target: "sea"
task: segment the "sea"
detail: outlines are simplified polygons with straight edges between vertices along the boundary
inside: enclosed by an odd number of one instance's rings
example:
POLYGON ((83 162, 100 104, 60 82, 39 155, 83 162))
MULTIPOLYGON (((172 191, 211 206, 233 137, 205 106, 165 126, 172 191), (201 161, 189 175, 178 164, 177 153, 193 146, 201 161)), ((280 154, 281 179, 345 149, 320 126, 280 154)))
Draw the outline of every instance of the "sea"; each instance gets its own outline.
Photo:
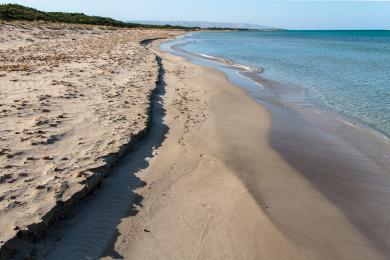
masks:
POLYGON ((317 107, 335 114, 355 124, 359 124, 375 131, 388 138, 390 134, 390 31, 323 31, 241 31, 219 32, 200 32, 188 34, 175 42, 177 48, 184 52, 193 54, 201 57, 224 61, 242 68, 254 68, 250 77, 264 79, 258 81, 260 88, 266 90, 267 95, 287 104, 317 107), (280 83, 276 89, 274 84, 263 84, 270 81, 280 83))

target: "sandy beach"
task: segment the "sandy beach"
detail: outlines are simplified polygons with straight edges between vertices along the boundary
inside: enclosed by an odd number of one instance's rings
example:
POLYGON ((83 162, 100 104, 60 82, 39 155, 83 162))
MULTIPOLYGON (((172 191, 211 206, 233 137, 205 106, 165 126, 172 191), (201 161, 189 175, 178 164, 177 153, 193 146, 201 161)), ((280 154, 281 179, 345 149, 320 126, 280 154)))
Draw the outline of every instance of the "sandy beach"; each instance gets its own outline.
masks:
POLYGON ((1 209, 0 213, 1 239, 10 250, 17 247, 19 256, 32 256, 38 259, 387 259, 390 255, 390 233, 388 229, 390 206, 390 175, 387 165, 381 165, 341 138, 303 120, 297 112, 257 102, 242 88, 230 82, 222 72, 194 64, 181 57, 174 56, 159 49, 160 40, 144 47, 140 42, 147 39, 169 38, 184 32, 140 30, 74 29, 62 30, 2 26, 1 39, 12 39, 16 44, 3 45, 0 53, 3 75, 0 79, 1 111, 0 117, 1 145, 1 209), (45 223, 47 215, 58 209, 69 208, 56 224, 45 223), (43 236, 34 233, 34 225, 44 222, 49 228, 43 236), (99 188, 75 205, 83 197, 99 183, 99 188), (56 35, 45 40, 43 35, 56 35))
POLYGON ((110 252, 128 259, 279 259, 386 259, 389 255, 389 236, 387 229, 389 204, 387 199, 390 195, 387 188, 390 183, 388 168, 384 168, 338 137, 304 121, 294 112, 271 106, 263 107, 250 98, 244 90, 228 82, 225 75, 214 70, 194 65, 183 59, 164 53, 158 52, 163 59, 163 64, 166 71, 166 125, 171 129, 149 168, 138 175, 148 185, 138 193, 144 198, 138 214, 123 219, 118 227, 118 235, 110 252))
POLYGON ((146 50, 139 42, 156 36, 169 37, 170 33, 147 30, 118 30, 114 28, 56 24, 44 24, 19 23, 14 24, 2 24, 0 28, 1 47, 0 56, 1 63, 0 94, 0 163, 1 167, 0 186, 0 239, 1 247, 12 238, 39 237, 43 226, 48 224, 64 210, 96 186, 114 164, 134 142, 144 135, 149 124, 150 98, 156 86, 159 71, 155 55, 146 50))

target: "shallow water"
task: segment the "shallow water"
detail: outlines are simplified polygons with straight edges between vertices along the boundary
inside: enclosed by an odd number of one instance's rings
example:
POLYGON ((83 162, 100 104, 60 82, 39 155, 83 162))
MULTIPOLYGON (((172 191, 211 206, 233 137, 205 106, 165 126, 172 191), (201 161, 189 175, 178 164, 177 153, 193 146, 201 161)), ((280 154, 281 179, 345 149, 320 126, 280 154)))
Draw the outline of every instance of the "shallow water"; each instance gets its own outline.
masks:
MULTIPOLYGON (((347 253, 346 248, 352 249, 354 257, 363 259, 375 258, 364 254, 378 252, 378 259, 387 259, 390 255, 389 233, 387 227, 389 220, 390 148, 389 140, 368 127, 360 127, 359 123, 321 107, 309 99, 304 87, 280 83, 280 79, 270 80, 258 75, 253 76, 253 72, 226 63, 227 56, 207 54, 213 56, 224 57, 225 61, 195 54, 189 50, 185 44, 192 41, 193 37, 187 37, 161 45, 160 49, 186 58, 193 63, 214 68, 223 72, 230 81, 247 90, 249 95, 268 109, 271 113, 271 127, 269 131, 268 141, 273 150, 277 153, 318 192, 341 213, 356 232, 350 237, 362 237, 369 242, 371 249, 360 251, 355 247, 357 243, 346 237, 347 231, 340 232, 335 226, 338 221, 333 219, 334 215, 321 206, 311 209, 304 200, 313 197, 294 184, 295 175, 282 171, 280 177, 276 172, 267 169, 262 173, 254 171, 241 177, 247 184, 259 206, 265 201, 272 207, 266 211, 272 222, 285 234, 299 245, 307 246, 311 250, 324 253, 323 259, 342 258, 341 254, 336 256, 329 248, 339 248, 340 244, 344 245, 342 254, 351 257, 351 252, 347 253), (272 185, 265 180, 276 177, 277 181, 272 185), (291 219, 305 219, 305 221, 291 221, 291 219), (329 223, 329 229, 325 227, 324 223, 329 223), (322 224, 318 229, 319 220, 322 224), (326 239, 330 233, 330 240, 326 239)), ((259 155, 259 169, 264 169, 264 159, 259 155)), ((308 258, 319 259, 319 254, 308 258)), ((238 177, 243 173, 237 170, 238 177)), ((258 120, 255 116, 252 120, 258 120)))
POLYGON ((192 34, 184 39, 188 43, 180 47, 189 52, 228 59, 238 63, 260 67, 264 70, 260 76, 286 83, 285 94, 281 94, 279 88, 276 96, 286 102, 302 104, 313 104, 341 114, 373 128, 388 136, 390 135, 390 31, 285 31, 281 32, 205 32, 192 34), (287 88, 294 85, 294 89, 287 88))
MULTIPOLYGON (((227 58, 195 54, 195 53, 183 48, 193 42, 193 34, 184 36, 180 37, 173 41, 163 43, 160 47, 160 49, 169 53, 186 58, 192 63, 216 69, 224 73, 231 82, 247 90, 249 96, 269 109, 272 113, 273 121, 281 117, 288 118, 293 114, 295 115, 293 121, 297 121, 301 125, 310 125, 313 132, 319 132, 331 139, 335 138, 340 142, 348 144, 349 149, 356 150, 366 158, 370 158, 373 161, 387 173, 390 174, 390 140, 386 134, 379 132, 368 124, 362 124, 362 120, 356 120, 352 117, 347 117, 338 112, 333 109, 325 109, 307 98, 307 92, 304 88, 287 82, 283 82, 265 77, 259 70, 247 69, 243 69, 240 64, 231 63, 227 58)), ((286 121, 282 128, 290 129, 290 124, 286 121)), ((384 106, 384 111, 389 110, 389 107, 384 106)), ((388 117, 388 113, 383 116, 388 117)))

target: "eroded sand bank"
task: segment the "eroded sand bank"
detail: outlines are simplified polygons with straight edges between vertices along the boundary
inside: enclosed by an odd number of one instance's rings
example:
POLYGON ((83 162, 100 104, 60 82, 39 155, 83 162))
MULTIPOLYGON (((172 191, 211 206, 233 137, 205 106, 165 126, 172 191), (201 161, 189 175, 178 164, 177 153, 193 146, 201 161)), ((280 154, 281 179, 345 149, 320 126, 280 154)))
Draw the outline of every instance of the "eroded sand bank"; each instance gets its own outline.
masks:
POLYGON ((69 25, 18 23, 17 25, 7 24, 0 25, 0 225, 0 240, 1 246, 16 235, 22 236, 35 230, 35 224, 49 221, 64 207, 83 196, 101 180, 108 170, 130 145, 144 134, 149 123, 150 98, 156 86, 159 70, 155 55, 141 45, 140 41, 158 36, 163 37, 171 37, 169 32, 146 30, 117 30, 112 28, 69 25))

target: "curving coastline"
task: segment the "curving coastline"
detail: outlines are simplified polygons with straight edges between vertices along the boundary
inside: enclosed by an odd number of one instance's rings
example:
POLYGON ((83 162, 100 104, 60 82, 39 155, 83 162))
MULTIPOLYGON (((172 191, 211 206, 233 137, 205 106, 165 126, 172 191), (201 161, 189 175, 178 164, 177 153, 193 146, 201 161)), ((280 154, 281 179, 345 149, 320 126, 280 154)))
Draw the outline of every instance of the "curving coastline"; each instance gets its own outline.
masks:
MULTIPOLYGON (((217 69, 225 73, 227 79, 244 88, 250 96, 270 111, 271 115, 271 121, 267 140, 273 151, 278 153, 289 166, 307 181, 331 204, 339 210, 349 224, 361 234, 350 237, 351 241, 361 236, 386 257, 390 254, 389 237, 384 224, 389 220, 386 213, 389 209, 388 199, 390 195, 386 187, 390 182, 389 145, 388 140, 379 135, 373 135, 371 131, 343 122, 336 121, 332 114, 322 112, 311 107, 301 109, 297 106, 286 105, 282 102, 274 102, 268 96, 264 96, 256 85, 252 86, 246 81, 242 81, 233 76, 236 70, 230 70, 218 64, 197 59, 199 56, 173 52, 173 54, 184 57, 193 63, 217 69)), ((281 183, 269 185, 263 183, 255 177, 249 177, 248 187, 259 186, 254 189, 252 194, 260 203, 267 199, 271 204, 280 203, 281 209, 274 211, 266 211, 272 222, 294 241, 314 250, 316 259, 325 257, 326 253, 318 247, 329 236, 347 236, 348 232, 344 234, 339 233, 333 229, 338 226, 331 222, 327 223, 329 216, 321 216, 307 211, 306 205, 301 204, 307 199, 293 193, 300 187, 289 187, 284 181, 292 181, 295 177, 278 172, 277 177, 281 183), (314 234, 312 229, 317 229, 317 221, 321 222, 329 230, 323 230, 321 234, 314 234), (291 218, 299 218, 306 219, 303 223, 299 224, 291 222, 291 218), (309 236, 313 241, 305 240, 309 236)), ((313 201, 312 210, 319 210, 326 214, 325 206, 321 210, 317 207, 322 203, 313 201)), ((264 181, 275 178, 266 174, 260 178, 264 181)), ((261 85, 278 83, 262 79, 261 85)), ((355 246, 348 243, 344 248, 349 248, 353 251, 355 246)), ((263 161, 258 166, 268 170, 263 161)), ((245 181, 246 177, 242 176, 237 168, 237 174, 245 181)), ((327 244, 329 248, 337 249, 337 245, 331 246, 327 244)), ((356 252, 355 257, 360 258, 360 253, 356 252)), ((167 51, 166 47, 162 48, 167 51)))
POLYGON ((180 49, 190 52, 215 56, 224 63, 225 57, 244 63, 267 68, 267 70, 252 76, 258 82, 265 81, 265 85, 271 94, 276 94, 282 97, 284 103, 300 103, 304 106, 309 104, 331 113, 335 116, 358 126, 367 128, 378 134, 388 138, 390 134, 388 112, 388 78, 386 73, 381 73, 381 68, 386 70, 389 65, 387 61, 389 34, 383 32, 345 31, 340 33, 329 31, 325 32, 317 31, 290 31, 292 32, 269 33, 194 33, 180 39, 177 44, 181 45, 180 49), (218 47, 218 40, 227 42, 218 47), (291 90, 292 86, 297 90, 291 90))
POLYGON ((305 120, 310 121, 325 131, 331 131, 345 139, 353 146, 357 149, 368 151, 367 156, 375 160, 379 164, 383 166, 385 170, 390 172, 390 138, 388 134, 372 126, 366 124, 357 119, 349 117, 338 112, 332 111, 313 103, 302 103, 302 101, 296 102, 291 96, 304 91, 301 87, 286 83, 262 76, 264 72, 263 68, 238 63, 234 61, 221 57, 215 57, 208 55, 193 53, 185 50, 180 47, 190 43, 180 42, 174 43, 168 47, 177 52, 176 55, 182 55, 191 61, 196 63, 217 69, 224 72, 232 82, 248 90, 248 94, 260 103, 271 109, 276 106, 284 107, 301 113, 305 120), (250 80, 237 80, 237 78, 231 76, 236 72, 250 80), (223 65, 226 65, 234 70, 225 70, 223 65), (206 61, 213 61, 211 64, 206 61), (256 85, 261 88, 257 89, 256 85))
MULTIPOLYGON (((211 259, 255 259, 260 257, 284 259, 343 259, 350 256, 356 259, 385 259, 389 256, 388 235, 383 225, 388 222, 389 198, 387 187, 390 181, 382 168, 343 141, 331 134, 320 131, 296 112, 279 107, 272 108, 260 105, 247 95, 248 91, 228 81, 229 77, 219 71, 190 63, 184 59, 159 50, 158 43, 154 43, 155 50, 162 59, 165 72, 166 93, 163 98, 165 114, 162 120, 169 130, 160 146, 155 149, 147 167, 135 172, 135 176, 144 184, 134 192, 143 202, 129 200, 132 206, 130 213, 122 216, 112 239, 100 256, 105 259, 119 258, 130 259, 138 258, 147 259, 163 258, 172 259, 204 258, 211 259)), ((69 235, 60 232, 54 239, 56 246, 48 251, 49 255, 64 252, 71 257, 83 253, 86 257, 96 255, 85 250, 84 244, 93 244, 100 237, 97 226, 85 235, 77 233, 77 222, 88 221, 81 215, 74 216, 75 228, 69 235)), ((129 157, 123 163, 124 167, 134 167, 138 164, 129 157)), ((98 196, 95 201, 97 209, 102 207, 98 196)))
MULTIPOLYGON (((389 234, 385 230, 390 217, 388 163, 380 164, 377 143, 370 148, 365 142, 355 143, 347 141, 350 136, 339 135, 341 129, 328 127, 334 123, 311 118, 305 111, 295 110, 278 102, 267 102, 260 86, 237 72, 237 67, 196 59, 184 55, 176 56, 159 48, 161 40, 150 41, 157 36, 152 32, 153 36, 136 42, 146 45, 148 55, 157 56, 158 80, 149 100, 147 133, 111 171, 94 195, 87 198, 67 214, 50 232, 48 237, 35 245, 38 249, 34 256, 40 259, 76 258, 129 259, 262 259, 387 259, 390 255, 389 234)), ((18 246, 27 249, 25 256, 31 253, 31 245, 18 241, 18 246)), ((381 161, 386 162, 387 154, 383 154, 381 161)))

